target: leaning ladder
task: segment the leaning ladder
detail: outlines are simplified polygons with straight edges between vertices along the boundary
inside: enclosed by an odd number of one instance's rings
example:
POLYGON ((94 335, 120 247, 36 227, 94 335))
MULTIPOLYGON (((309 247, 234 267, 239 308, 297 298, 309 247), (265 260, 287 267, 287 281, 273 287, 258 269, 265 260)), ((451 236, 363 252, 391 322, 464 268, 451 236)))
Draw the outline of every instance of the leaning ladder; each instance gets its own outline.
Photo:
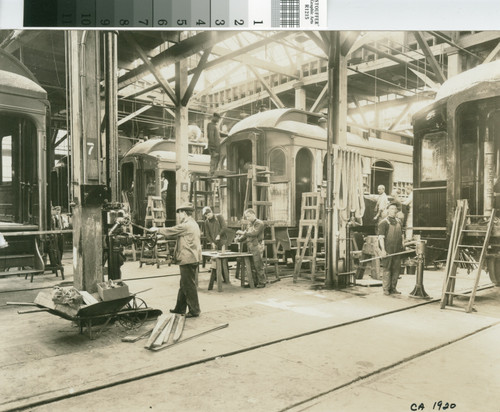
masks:
POLYGON ((277 243, 275 232, 275 223, 270 220, 272 203, 270 199, 269 192, 271 184, 270 179, 271 173, 267 166, 262 166, 253 164, 248 171, 244 204, 244 209, 252 208, 256 212, 256 216, 260 219, 270 228, 271 239, 264 239, 265 249, 264 260, 266 267, 271 264, 274 265, 275 278, 279 280, 278 252, 277 243), (273 253, 273 258, 269 257, 267 245, 271 245, 273 253))
MULTIPOLYGON (((165 223, 166 215, 162 198, 159 196, 148 196, 148 200, 144 228, 155 227, 165 227, 165 223)), ((148 250, 146 250, 146 242, 142 241, 140 257, 140 268, 144 264, 156 264, 158 269, 161 263, 169 263, 170 262, 160 260, 160 257, 158 249, 159 246, 167 248, 167 242, 163 239, 156 242, 155 246, 148 250), (145 256, 150 253, 150 257, 145 256)), ((146 234, 146 228, 143 233, 146 234)))
POLYGON ((323 224, 323 199, 320 192, 307 192, 302 194, 302 200, 301 217, 299 223, 299 230, 297 242, 297 250, 295 262, 294 278, 294 282, 296 282, 301 270, 305 257, 311 264, 311 280, 315 280, 317 266, 324 263, 325 259, 319 259, 320 255, 320 249, 319 245, 325 241, 319 237, 319 231, 323 224))
POLYGON ((457 296, 462 296, 470 298, 465 309, 468 314, 472 311, 479 281, 485 262, 488 246, 492 231, 495 214, 494 208, 490 215, 469 215, 467 202, 463 202, 459 204, 455 213, 455 221, 450 242, 450 249, 452 252, 447 261, 446 276, 444 284, 440 307, 442 309, 453 305, 453 298, 457 296), (469 294, 455 292, 458 266, 462 264, 471 264, 471 260, 463 257, 466 256, 467 249, 475 249, 473 248, 481 249, 479 260, 475 269, 472 292, 469 294), (467 232, 479 236, 484 237, 482 245, 475 246, 463 244, 464 236, 467 232), (482 219, 486 224, 486 228, 473 228, 467 229, 467 222, 471 219, 482 219))

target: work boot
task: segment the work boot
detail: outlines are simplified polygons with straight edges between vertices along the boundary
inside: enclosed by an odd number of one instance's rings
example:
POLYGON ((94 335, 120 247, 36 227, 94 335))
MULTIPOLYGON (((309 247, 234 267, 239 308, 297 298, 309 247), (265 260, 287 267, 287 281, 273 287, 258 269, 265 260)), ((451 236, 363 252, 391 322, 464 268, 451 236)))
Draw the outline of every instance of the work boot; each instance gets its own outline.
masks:
POLYGON ((390 292, 385 290, 383 292, 384 295, 389 296, 390 294, 390 292))
POLYGON ((392 292, 392 294, 400 295, 401 293, 401 292, 395 289, 393 289, 392 292))

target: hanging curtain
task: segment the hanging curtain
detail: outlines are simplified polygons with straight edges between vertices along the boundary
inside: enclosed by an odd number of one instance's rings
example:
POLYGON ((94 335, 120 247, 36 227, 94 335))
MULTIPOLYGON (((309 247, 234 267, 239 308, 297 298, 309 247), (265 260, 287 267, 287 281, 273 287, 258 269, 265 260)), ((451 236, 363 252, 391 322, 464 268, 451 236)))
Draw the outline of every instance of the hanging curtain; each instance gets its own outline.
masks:
POLYGON ((362 162, 361 155, 355 150, 342 148, 334 144, 333 149, 333 165, 332 169, 333 177, 333 204, 334 210, 338 211, 340 216, 344 221, 348 221, 351 212, 354 212, 356 218, 362 218, 365 210, 363 181, 362 172, 362 162))

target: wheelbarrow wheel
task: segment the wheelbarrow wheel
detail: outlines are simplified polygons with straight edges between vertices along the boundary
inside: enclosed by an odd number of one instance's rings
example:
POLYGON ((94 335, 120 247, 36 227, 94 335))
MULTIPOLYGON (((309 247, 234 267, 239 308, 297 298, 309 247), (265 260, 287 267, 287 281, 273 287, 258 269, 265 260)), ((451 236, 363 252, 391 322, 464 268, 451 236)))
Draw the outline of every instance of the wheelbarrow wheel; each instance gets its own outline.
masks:
POLYGON ((146 309, 147 305, 143 299, 135 297, 121 310, 126 311, 131 311, 128 313, 123 313, 118 316, 118 321, 124 328, 129 329, 137 329, 143 325, 146 320, 148 316, 148 311, 142 311, 142 309, 146 309))

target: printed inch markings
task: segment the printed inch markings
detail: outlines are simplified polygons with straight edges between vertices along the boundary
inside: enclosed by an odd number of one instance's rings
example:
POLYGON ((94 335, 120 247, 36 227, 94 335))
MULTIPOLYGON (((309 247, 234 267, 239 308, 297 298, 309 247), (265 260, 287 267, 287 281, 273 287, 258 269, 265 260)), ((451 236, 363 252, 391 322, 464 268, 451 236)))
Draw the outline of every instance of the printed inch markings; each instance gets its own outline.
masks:
POLYGON ((172 25, 178 27, 192 27, 191 16, 191 7, 192 3, 190 1, 182 0, 172 0, 172 25))
POLYGON ((190 0, 191 6, 191 27, 210 27, 210 0, 190 0))
POLYGON ((76 0, 76 27, 95 27, 96 23, 96 5, 95 0, 76 0))
POLYGON ((173 27, 172 20, 172 5, 171 1, 167 0, 153 0, 153 9, 154 19, 153 26, 158 27, 173 27))
POLYGON ((133 0, 133 27, 153 27, 153 0, 133 0))
POLYGON ((229 17, 230 19, 229 10, 229 0, 211 0, 211 26, 215 28, 229 27, 229 17))
POLYGON ((230 15, 230 21, 229 23, 231 27, 248 27, 249 7, 248 0, 230 0, 230 5, 229 9, 230 15))
POLYGON ((76 23, 76 3, 72 0, 58 0, 57 7, 57 27, 74 27, 76 23))
POLYGON ((133 13, 134 10, 133 5, 133 0, 114 0, 115 4, 115 27, 133 27, 134 16, 133 13))
POLYGON ((115 24, 114 18, 115 14, 114 9, 115 11, 115 5, 114 1, 96 1, 96 27, 113 27, 115 24))

